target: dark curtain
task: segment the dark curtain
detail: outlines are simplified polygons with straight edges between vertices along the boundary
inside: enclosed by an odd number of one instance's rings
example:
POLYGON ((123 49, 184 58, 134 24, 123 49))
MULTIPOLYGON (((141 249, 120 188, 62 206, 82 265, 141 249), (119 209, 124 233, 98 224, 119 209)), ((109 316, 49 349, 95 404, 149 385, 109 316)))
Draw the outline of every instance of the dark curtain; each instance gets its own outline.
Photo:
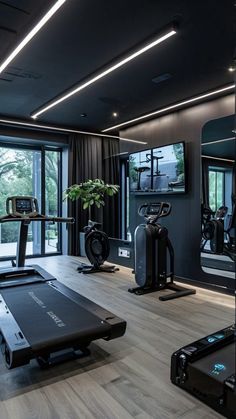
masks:
MULTIPOLYGON (((119 184, 119 166, 117 154, 119 153, 119 141, 96 136, 79 134, 74 134, 69 137, 68 181, 68 185, 80 183, 89 179, 93 179, 98 178, 103 180, 108 183, 119 184)), ((72 202, 68 199, 68 215, 75 218, 75 223, 69 230, 69 240, 68 253, 71 255, 80 255, 79 236, 79 232, 83 231, 83 227, 87 225, 88 221, 88 210, 83 210, 81 200, 72 202)), ((110 198, 106 200, 105 207, 100 210, 92 206, 91 219, 103 223, 102 229, 111 235, 119 230, 118 198, 114 199, 110 198)))
MULTIPOLYGON (((103 180, 107 183, 115 184, 120 185, 119 160, 119 142, 120 141, 106 138, 103 138, 102 142, 103 148, 103 180)), ((120 228, 120 207, 119 203, 120 199, 120 194, 117 194, 113 197, 105 197, 105 206, 103 210, 103 230, 107 233, 109 237, 119 238, 120 228)))
POLYGON ((208 207, 209 205, 209 178, 208 174, 209 160, 205 158, 202 158, 202 205, 208 207))

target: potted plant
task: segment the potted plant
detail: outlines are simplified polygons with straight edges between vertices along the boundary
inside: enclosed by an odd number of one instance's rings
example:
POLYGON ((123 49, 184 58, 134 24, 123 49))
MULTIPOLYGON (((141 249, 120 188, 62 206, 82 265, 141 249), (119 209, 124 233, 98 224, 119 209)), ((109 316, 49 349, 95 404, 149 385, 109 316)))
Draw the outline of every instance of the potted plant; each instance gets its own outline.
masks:
MULTIPOLYGON (((64 193, 64 199, 69 199, 73 201, 78 200, 76 199, 81 199, 83 206, 84 210, 88 209, 89 213, 89 221, 91 218, 91 208, 94 204, 98 209, 105 205, 105 201, 104 200, 105 196, 112 196, 119 192, 119 185, 107 184, 103 180, 99 179, 90 179, 86 181, 79 184, 75 184, 66 189, 64 193)), ((81 256, 84 256, 84 237, 85 233, 80 233, 80 242, 81 256)))

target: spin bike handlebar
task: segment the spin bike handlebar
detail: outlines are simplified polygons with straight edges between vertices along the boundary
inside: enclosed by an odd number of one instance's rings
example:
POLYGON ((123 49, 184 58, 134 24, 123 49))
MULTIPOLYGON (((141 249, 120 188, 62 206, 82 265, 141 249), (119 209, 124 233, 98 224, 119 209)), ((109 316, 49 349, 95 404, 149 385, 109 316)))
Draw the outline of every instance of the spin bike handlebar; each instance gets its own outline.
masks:
POLYGON ((170 203, 166 202, 159 202, 157 203, 153 203, 145 204, 141 205, 138 209, 138 213, 140 216, 144 216, 145 219, 151 222, 155 222, 160 218, 165 217, 169 215, 172 207, 170 203))

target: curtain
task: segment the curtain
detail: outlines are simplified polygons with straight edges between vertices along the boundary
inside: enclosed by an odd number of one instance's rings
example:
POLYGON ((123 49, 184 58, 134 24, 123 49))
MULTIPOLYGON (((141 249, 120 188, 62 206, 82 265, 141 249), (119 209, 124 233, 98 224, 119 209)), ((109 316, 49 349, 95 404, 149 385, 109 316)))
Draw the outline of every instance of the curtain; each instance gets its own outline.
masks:
POLYGON ((208 207, 209 207, 209 178, 208 171, 209 163, 209 159, 205 158, 200 159, 202 160, 202 205, 208 207))
MULTIPOLYGON (((120 175, 119 170, 120 166, 119 157, 119 141, 108 138, 103 138, 102 142, 103 148, 103 180, 107 183, 115 184, 120 185, 120 175)), ((120 228, 120 195, 119 193, 111 197, 105 197, 105 206, 103 210, 103 229, 109 237, 114 237, 119 238, 120 228)))
MULTIPOLYGON (((80 183, 89 179, 93 179, 98 178, 103 180, 108 183, 119 184, 119 163, 117 154, 119 153, 119 142, 120 141, 91 135, 75 134, 69 137, 69 150, 68 173, 68 185, 80 183)), ((75 223, 69 230, 69 240, 68 253, 71 255, 80 255, 79 236, 79 232, 83 231, 83 227, 87 225, 88 221, 88 210, 83 210, 81 201, 79 200, 72 202, 68 199, 68 215, 75 218, 75 223)), ((119 229, 119 206, 118 197, 106 199, 104 208, 98 209, 92 206, 91 219, 102 223, 102 229, 109 235, 113 236, 119 229)))

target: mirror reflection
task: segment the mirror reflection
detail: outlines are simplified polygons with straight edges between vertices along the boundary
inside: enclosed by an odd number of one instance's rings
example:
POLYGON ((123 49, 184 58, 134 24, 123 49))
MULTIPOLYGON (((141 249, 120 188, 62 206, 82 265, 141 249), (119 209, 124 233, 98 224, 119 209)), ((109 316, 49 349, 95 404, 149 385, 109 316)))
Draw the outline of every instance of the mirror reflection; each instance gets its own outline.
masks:
POLYGON ((235 268, 236 256, 235 239, 236 217, 236 189, 235 152, 234 115, 210 121, 203 127, 202 136, 202 193, 201 216, 202 229, 201 248, 201 262, 202 268, 205 272, 212 273, 228 277, 235 278, 235 268))

